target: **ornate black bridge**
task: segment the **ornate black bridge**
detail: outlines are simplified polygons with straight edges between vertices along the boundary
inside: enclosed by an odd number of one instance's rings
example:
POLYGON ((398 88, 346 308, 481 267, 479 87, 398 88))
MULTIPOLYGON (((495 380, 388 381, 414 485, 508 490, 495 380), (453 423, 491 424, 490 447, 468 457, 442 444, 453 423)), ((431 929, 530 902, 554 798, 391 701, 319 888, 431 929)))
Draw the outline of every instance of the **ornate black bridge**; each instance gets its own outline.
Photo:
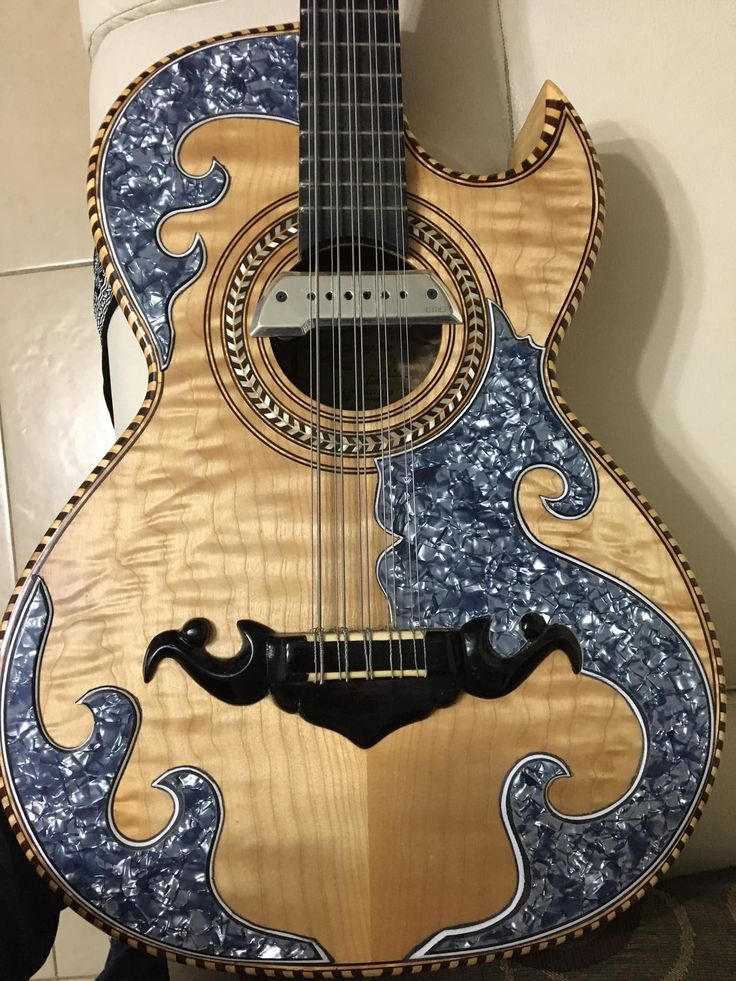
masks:
POLYGON ((515 690, 554 650, 563 650, 576 674, 582 669, 582 654, 576 635, 565 625, 548 623, 541 615, 531 612, 523 617, 520 624, 525 643, 517 654, 509 657, 498 654, 490 643, 491 617, 474 618, 459 629, 346 633, 327 635, 278 635, 257 622, 241 620, 237 625, 244 642, 239 653, 231 658, 214 657, 205 647, 212 634, 212 623, 202 618, 189 620, 182 629, 162 632, 151 641, 144 658, 144 681, 150 682, 161 660, 171 657, 201 686, 216 698, 233 705, 252 705, 270 694, 284 711, 298 713, 310 723, 337 731, 363 749, 371 746, 396 729, 425 718, 437 708, 451 705, 463 691, 478 698, 499 698, 515 690))

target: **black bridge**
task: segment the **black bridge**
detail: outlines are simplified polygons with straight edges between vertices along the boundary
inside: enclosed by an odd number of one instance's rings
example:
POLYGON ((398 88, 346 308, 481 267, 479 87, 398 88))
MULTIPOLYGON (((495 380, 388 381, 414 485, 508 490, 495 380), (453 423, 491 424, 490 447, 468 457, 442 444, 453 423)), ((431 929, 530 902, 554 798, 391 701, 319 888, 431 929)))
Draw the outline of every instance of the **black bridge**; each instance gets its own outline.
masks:
POLYGON ((162 631, 149 644, 142 669, 146 683, 152 679, 161 660, 171 657, 211 695, 232 705, 250 705, 270 695, 285 712, 298 713, 310 723, 337 731, 360 747, 368 748, 396 729, 427 717, 436 709, 451 705, 463 691, 478 698, 499 698, 515 690, 554 650, 563 650, 576 674, 582 669, 582 654, 576 635, 566 626, 547 622, 541 615, 531 612, 522 617, 520 626, 525 644, 511 657, 500 656, 490 644, 491 617, 474 618, 459 629, 436 629, 369 634, 295 635, 277 635, 257 622, 241 620, 237 625, 244 642, 238 655, 225 659, 211 655, 205 647, 213 632, 209 621, 199 618, 188 621, 181 630, 162 631))

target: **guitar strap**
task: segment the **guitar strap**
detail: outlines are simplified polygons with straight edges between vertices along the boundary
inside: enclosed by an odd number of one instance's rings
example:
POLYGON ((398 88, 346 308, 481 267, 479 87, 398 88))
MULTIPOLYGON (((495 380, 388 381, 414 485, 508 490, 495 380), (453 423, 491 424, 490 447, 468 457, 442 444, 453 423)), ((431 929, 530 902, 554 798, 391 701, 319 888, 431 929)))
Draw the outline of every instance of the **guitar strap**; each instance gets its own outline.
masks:
POLYGON ((25 981, 39 970, 48 956, 55 939, 60 911, 63 907, 59 894, 52 892, 36 873, 21 849, 2 809, 0 810, 0 961, 4 981, 25 981))
POLYGON ((93 257, 94 284, 93 289, 93 311, 101 343, 103 386, 103 394, 110 417, 114 426, 114 417, 110 374, 108 340, 108 331, 110 322, 117 305, 112 289, 104 274, 103 267, 96 250, 93 257))

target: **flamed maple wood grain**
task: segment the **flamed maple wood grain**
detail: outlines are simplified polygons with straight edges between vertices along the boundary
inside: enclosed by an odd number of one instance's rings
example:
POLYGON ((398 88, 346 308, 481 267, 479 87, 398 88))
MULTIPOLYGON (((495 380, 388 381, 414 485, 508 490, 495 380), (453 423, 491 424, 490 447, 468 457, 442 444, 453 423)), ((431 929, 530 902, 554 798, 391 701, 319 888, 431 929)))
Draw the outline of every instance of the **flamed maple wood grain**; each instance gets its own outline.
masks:
MULTIPOLYGON (((309 470, 265 441, 262 421, 233 412, 235 396, 211 371, 221 353, 209 339, 218 335, 225 284, 239 254, 231 246, 249 221, 254 235, 295 195, 297 180, 297 130, 283 122, 227 119, 200 126, 183 146, 182 163, 192 173, 205 173, 216 156, 231 174, 230 190, 214 208, 169 219, 162 231, 167 249, 184 251, 199 232, 207 248, 207 268, 174 305, 175 351, 154 411, 37 564, 54 598, 55 618, 41 672, 41 709, 52 738, 75 745, 89 733, 90 715, 74 703, 88 688, 113 683, 133 693, 141 702, 143 727, 115 797, 114 818, 124 834, 141 839, 158 832, 170 816, 170 800, 150 785, 167 768, 188 763, 208 771, 223 792, 226 816, 214 866, 218 890, 237 913, 265 926, 313 936, 341 963, 399 962, 431 933, 454 924, 487 918, 505 907, 517 888, 516 866, 500 813, 499 794, 511 767, 528 752, 553 752, 565 760, 573 776, 551 786, 551 802, 564 813, 580 814, 611 804, 631 786, 641 759, 643 733, 627 702, 603 682, 573 674, 561 653, 551 658, 515 693, 495 703, 464 697, 455 706, 391 735, 369 751, 281 712, 269 700, 243 710, 214 701, 171 662, 163 663, 152 685, 142 684, 141 659, 151 637, 198 614, 217 624, 216 654, 231 654, 238 644, 234 623, 245 616, 291 632, 311 626, 309 470)), ((585 280, 599 238, 600 190, 591 147, 559 91, 548 84, 511 162, 521 169, 483 183, 444 173, 411 142, 407 154, 407 184, 417 208, 430 208, 448 237, 461 235, 489 260, 477 273, 491 295, 497 296, 518 332, 552 348, 585 280), (545 151, 533 154, 531 128, 548 131, 545 151)), ((601 498, 590 516, 577 522, 558 521, 538 504, 553 476, 538 470, 522 487, 521 512, 540 540, 625 579, 659 603, 691 639, 713 679, 713 651, 692 586, 645 508, 626 492, 610 465, 600 459, 601 498)), ((359 622, 367 611, 354 570, 348 581, 348 619, 359 622)), ((345 521, 354 537, 362 477, 352 475, 345 521)), ((385 599, 373 580, 368 603, 375 627, 386 623, 385 599)), ((372 562, 388 543, 375 524, 366 537, 372 562)))

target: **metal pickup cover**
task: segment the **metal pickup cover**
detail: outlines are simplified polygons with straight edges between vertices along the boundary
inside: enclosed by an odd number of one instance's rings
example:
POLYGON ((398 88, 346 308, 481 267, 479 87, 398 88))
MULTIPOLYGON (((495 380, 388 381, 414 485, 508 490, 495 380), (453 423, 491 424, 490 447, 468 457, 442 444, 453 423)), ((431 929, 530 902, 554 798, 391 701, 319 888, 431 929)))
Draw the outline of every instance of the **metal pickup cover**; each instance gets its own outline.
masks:
POLYGON ((355 274, 351 272, 340 274, 288 273, 281 275, 263 296, 256 310, 251 331, 253 337, 292 337, 304 335, 318 323, 322 325, 359 321, 363 326, 386 325, 460 323, 462 319, 444 285, 431 273, 412 271, 355 274))

